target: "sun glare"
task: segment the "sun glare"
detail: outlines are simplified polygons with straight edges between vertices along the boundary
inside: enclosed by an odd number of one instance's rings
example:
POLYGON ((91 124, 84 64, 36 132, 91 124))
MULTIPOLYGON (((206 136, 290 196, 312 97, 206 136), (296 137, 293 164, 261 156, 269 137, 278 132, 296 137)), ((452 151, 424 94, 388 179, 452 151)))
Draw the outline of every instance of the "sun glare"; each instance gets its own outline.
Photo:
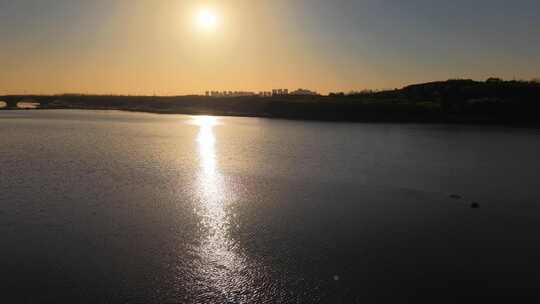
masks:
POLYGON ((218 22, 218 18, 216 14, 216 13, 211 10, 207 9, 201 9, 198 13, 197 18, 197 22, 199 27, 206 30, 211 30, 216 28, 218 22))

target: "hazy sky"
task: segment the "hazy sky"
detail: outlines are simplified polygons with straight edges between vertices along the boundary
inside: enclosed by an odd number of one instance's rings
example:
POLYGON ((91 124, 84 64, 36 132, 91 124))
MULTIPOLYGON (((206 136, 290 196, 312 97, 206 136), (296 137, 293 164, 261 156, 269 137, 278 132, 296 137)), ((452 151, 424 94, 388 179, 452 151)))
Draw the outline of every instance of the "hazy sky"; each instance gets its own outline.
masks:
POLYGON ((132 94, 178 94, 201 93, 207 90, 261 90, 305 87, 323 92, 370 88, 392 88, 418 82, 462 77, 480 79, 490 76, 526 79, 540 77, 540 0, 313 0, 224 0, 220 1, 166 0, 0 0, 0 93, 61 93, 66 92, 132 94), (198 10, 208 8, 217 14, 218 23, 213 30, 204 29, 196 21, 198 10))

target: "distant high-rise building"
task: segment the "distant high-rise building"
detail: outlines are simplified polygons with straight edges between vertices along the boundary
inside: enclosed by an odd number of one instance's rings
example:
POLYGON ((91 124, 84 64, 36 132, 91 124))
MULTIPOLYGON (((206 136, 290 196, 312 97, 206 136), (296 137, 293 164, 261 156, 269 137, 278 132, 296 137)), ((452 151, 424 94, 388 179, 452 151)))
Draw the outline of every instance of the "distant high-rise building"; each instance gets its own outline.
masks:
POLYGON ((282 96, 287 95, 289 94, 288 89, 273 89, 271 93, 273 97, 274 96, 282 96))
POLYGON ((291 95, 304 96, 311 96, 320 95, 316 92, 305 89, 301 89, 301 88, 299 89, 294 91, 290 93, 291 95))
POLYGON ((220 97, 236 97, 257 96, 262 96, 263 92, 262 91, 258 94, 254 92, 248 91, 207 91, 205 96, 220 97))

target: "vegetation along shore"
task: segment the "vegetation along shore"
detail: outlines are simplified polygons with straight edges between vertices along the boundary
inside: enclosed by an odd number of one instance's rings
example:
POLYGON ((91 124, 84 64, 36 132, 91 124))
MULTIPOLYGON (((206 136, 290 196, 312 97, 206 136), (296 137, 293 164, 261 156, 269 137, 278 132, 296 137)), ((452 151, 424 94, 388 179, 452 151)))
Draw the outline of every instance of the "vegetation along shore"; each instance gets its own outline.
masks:
POLYGON ((277 96, 264 98, 251 96, 231 97, 211 97, 194 95, 186 96, 132 96, 68 94, 48 96, 40 95, 16 95, 0 96, 0 101, 4 101, 5 109, 16 109, 19 102, 34 102, 39 103, 38 109, 105 109, 170 114, 198 114, 232 116, 270 117, 277 118, 339 121, 392 122, 466 123, 483 123, 533 125, 540 125, 540 81, 505 81, 494 77, 484 81, 478 81, 463 79, 451 80, 411 85, 400 89, 379 91, 367 91, 348 93, 333 93, 323 96, 277 96))

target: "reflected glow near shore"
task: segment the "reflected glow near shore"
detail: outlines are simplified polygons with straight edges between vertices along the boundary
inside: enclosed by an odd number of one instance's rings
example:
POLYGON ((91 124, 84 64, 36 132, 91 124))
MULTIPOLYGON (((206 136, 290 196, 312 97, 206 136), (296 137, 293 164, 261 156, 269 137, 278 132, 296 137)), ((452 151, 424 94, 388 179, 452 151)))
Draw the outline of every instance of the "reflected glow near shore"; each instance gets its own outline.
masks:
POLYGON ((207 116, 200 116, 194 118, 194 123, 200 127, 199 133, 197 137, 197 141, 199 150, 199 157, 201 166, 204 173, 207 177, 212 177, 217 174, 216 161, 215 142, 215 138, 213 130, 214 126, 217 124, 217 120, 215 117, 207 116))

